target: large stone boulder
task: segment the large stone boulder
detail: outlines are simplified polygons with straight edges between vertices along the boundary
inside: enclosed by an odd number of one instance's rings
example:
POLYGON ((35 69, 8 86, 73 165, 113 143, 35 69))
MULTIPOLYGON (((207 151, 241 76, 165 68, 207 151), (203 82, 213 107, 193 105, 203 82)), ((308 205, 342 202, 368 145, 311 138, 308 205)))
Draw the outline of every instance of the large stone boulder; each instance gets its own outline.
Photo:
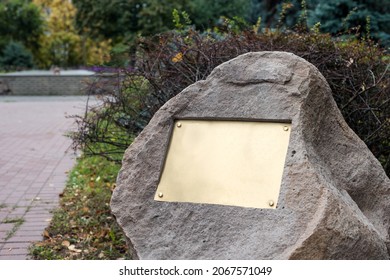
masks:
POLYGON ((145 259, 389 259, 390 201, 390 181, 377 160, 365 145, 346 124, 332 97, 331 91, 325 79, 313 65, 291 53, 279 52, 259 52, 244 54, 215 68, 208 78, 189 86, 162 107, 126 152, 111 203, 112 210, 128 239, 134 258, 145 259), (264 209, 196 203, 162 202, 154 199, 174 119, 187 119, 185 118, 281 120, 291 120, 291 131, 278 202, 276 209, 264 209))

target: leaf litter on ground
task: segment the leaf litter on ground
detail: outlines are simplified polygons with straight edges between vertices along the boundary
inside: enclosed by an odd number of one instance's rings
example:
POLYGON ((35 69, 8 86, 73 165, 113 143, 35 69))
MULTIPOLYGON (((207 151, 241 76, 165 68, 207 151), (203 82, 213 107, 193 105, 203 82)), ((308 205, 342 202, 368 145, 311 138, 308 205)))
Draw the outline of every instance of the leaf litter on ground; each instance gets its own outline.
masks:
POLYGON ((116 259, 130 259, 125 237, 120 229, 111 213, 109 205, 112 192, 115 187, 115 181, 120 165, 116 163, 108 161, 100 157, 80 157, 76 165, 70 173, 65 190, 60 195, 60 207, 54 211, 50 224, 43 233, 44 240, 33 244, 30 249, 30 254, 33 259, 116 259))

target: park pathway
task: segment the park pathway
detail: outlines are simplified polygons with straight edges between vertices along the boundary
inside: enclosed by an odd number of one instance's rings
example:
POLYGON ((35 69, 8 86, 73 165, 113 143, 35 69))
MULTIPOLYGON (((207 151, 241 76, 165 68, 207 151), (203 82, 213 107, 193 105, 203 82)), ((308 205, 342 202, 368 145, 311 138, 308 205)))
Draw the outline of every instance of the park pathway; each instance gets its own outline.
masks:
POLYGON ((83 96, 55 97, 14 97, 0 96, 0 260, 28 259, 28 248, 32 242, 43 240, 42 234, 49 223, 52 215, 50 211, 58 206, 59 195, 64 189, 67 177, 67 173, 75 163, 75 156, 71 146, 71 140, 63 135, 74 126, 74 120, 65 116, 83 113, 87 98, 83 96))

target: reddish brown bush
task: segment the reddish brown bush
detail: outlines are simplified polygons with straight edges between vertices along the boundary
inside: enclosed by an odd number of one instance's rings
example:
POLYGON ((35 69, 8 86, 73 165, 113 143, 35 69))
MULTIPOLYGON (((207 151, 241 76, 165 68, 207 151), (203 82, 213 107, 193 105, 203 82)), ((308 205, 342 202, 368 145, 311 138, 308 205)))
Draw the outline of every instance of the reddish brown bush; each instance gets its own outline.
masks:
MULTIPOLYGON (((79 130, 74 136, 74 143, 90 149, 97 143, 124 147, 128 145, 130 140, 119 143, 115 141, 109 141, 110 135, 98 125, 100 121, 124 134, 126 139, 137 134, 159 108, 168 100, 189 85, 199 80, 205 79, 216 66, 243 53, 258 51, 282 51, 291 52, 307 60, 316 66, 330 84, 335 99, 347 122, 351 127, 365 142, 374 154, 382 163, 386 171, 390 175, 390 95, 389 58, 382 49, 368 41, 353 39, 343 40, 335 39, 326 34, 320 34, 316 32, 274 32, 266 31, 258 35, 251 31, 221 33, 200 33, 191 29, 185 32, 171 32, 138 41, 134 70, 126 72, 120 90, 105 96, 104 109, 94 110, 94 114, 79 119, 79 130)), ((89 149, 93 154, 102 153, 102 150, 89 149)))

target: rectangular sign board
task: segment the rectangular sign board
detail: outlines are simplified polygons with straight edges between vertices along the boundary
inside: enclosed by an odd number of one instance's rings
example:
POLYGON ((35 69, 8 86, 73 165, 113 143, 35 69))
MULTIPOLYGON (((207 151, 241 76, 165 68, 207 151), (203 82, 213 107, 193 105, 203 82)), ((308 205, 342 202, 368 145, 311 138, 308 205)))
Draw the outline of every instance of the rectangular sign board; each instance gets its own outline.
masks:
POLYGON ((198 120, 176 120, 174 125, 164 165, 155 196, 156 201, 203 203, 258 208, 276 208, 280 189, 291 129, 291 123, 252 121, 198 120))

